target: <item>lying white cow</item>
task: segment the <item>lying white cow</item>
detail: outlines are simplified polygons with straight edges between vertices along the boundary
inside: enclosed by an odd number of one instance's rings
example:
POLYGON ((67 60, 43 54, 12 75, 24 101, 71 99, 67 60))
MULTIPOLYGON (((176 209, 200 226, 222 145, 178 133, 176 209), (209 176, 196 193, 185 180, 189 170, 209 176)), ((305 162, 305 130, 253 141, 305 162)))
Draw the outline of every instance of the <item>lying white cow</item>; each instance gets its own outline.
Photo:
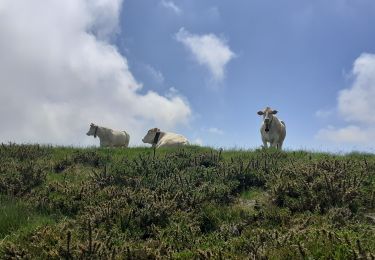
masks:
POLYGON ((281 120, 278 119, 275 115, 277 112, 277 110, 273 110, 269 107, 265 107, 267 108, 263 111, 258 111, 257 114, 259 115, 263 115, 263 122, 260 129, 261 137, 263 142, 264 148, 267 148, 267 142, 269 142, 271 147, 275 147, 279 149, 282 149, 283 142, 285 138, 286 134, 286 128, 285 123, 281 120))
POLYGON ((157 128, 153 128, 148 131, 146 135, 142 140, 145 144, 146 143, 152 144, 152 146, 157 148, 162 147, 171 147, 178 146, 187 145, 189 144, 188 140, 184 136, 177 134, 168 132, 164 132, 160 131, 161 130, 157 128))
POLYGON ((128 147, 130 139, 130 137, 128 133, 124 131, 118 131, 103 127, 95 125, 96 124, 91 123, 89 131, 87 133, 88 137, 93 135, 95 139, 97 135, 98 136, 100 140, 100 146, 103 147, 128 147))

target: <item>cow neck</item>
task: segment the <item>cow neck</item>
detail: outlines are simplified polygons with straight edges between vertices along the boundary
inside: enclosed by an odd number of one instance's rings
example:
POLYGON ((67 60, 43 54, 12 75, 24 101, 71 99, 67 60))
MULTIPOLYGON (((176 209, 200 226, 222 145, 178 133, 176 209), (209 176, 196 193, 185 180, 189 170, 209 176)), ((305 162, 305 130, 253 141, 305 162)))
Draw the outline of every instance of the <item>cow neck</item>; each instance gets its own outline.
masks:
POLYGON ((158 143, 161 133, 160 131, 157 131, 154 138, 153 143, 155 145, 158 143))
POLYGON ((98 128, 100 126, 96 126, 94 134, 94 138, 98 137, 97 136, 97 134, 98 128))

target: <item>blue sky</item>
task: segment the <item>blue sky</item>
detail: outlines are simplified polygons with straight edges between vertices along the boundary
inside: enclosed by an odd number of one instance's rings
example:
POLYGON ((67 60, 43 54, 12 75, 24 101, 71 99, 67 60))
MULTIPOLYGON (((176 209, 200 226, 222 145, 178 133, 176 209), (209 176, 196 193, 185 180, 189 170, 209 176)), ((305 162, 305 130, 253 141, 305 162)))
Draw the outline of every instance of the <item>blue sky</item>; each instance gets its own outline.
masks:
POLYGON ((123 32, 116 41, 128 59, 132 71, 137 79, 142 79, 146 88, 154 88, 161 92, 171 87, 175 88, 183 95, 187 97, 196 116, 191 123, 191 128, 181 129, 192 138, 200 138, 205 143, 212 145, 257 146, 260 142, 258 131, 260 121, 255 112, 268 105, 278 109, 280 118, 285 120, 288 132, 285 146, 292 148, 337 149, 342 145, 349 149, 359 144, 347 142, 327 144, 327 148, 324 141, 315 138, 318 131, 329 124, 337 126, 346 125, 335 114, 338 91, 350 87, 352 79, 350 75, 354 61, 363 53, 375 53, 375 25, 375 1, 245 1, 213 1, 163 1, 176 4, 180 11, 176 12, 159 1, 125 1, 121 17, 121 27, 123 32), (214 34, 223 40, 236 55, 225 65, 225 78, 219 82, 213 81, 207 68, 197 63, 189 52, 174 37, 181 27, 193 34, 199 35, 214 34), (148 66, 163 74, 163 82, 156 82, 148 66), (317 117, 317 111, 330 111, 333 115, 328 118, 317 117), (223 134, 216 134, 206 130, 212 128, 220 129, 223 134))
POLYGON ((259 129, 261 118, 255 113, 267 106, 279 110, 278 117, 286 121, 287 133, 284 148, 330 151, 344 151, 357 150, 374 152, 375 138, 375 119, 370 115, 375 105, 375 5, 373 0, 351 1, 347 0, 317 1, 286 0, 278 1, 240 0, 236 1, 160 0, 122 0, 81 1, 52 1, 41 8, 19 1, 5 2, 0 8, 1 33, 7 37, 0 40, 0 53, 9 58, 1 65, 9 71, 0 73, 1 89, 4 101, 0 113, 6 119, 7 127, 0 131, 0 141, 35 142, 71 145, 97 145, 97 141, 81 135, 91 122, 130 131, 132 145, 140 145, 140 139, 149 128, 155 127, 184 134, 191 142, 218 147, 256 148, 261 145, 259 129), (23 110, 19 108, 18 100, 26 100, 23 110), (16 15, 22 4, 24 16, 16 15), (26 17, 39 17, 34 22, 26 17))

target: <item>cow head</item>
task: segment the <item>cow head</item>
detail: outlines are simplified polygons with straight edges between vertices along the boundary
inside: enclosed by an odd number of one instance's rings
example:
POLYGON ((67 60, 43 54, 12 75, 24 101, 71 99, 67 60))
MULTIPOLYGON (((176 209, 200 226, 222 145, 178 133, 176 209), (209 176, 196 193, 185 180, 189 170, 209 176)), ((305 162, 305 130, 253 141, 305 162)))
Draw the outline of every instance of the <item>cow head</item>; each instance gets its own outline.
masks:
POLYGON ((156 138, 157 133, 160 133, 160 129, 156 128, 151 128, 153 129, 150 129, 142 140, 144 144, 145 143, 154 144, 155 136, 156 138))
POLYGON ((90 124, 90 128, 89 130, 86 134, 86 135, 91 136, 93 135, 96 139, 97 134, 98 126, 92 123, 90 124))
POLYGON ((267 133, 270 129, 270 125, 272 121, 273 117, 273 115, 277 114, 278 111, 276 110, 271 109, 270 107, 266 107, 263 111, 258 111, 257 114, 263 116, 263 121, 265 126, 265 130, 267 133))

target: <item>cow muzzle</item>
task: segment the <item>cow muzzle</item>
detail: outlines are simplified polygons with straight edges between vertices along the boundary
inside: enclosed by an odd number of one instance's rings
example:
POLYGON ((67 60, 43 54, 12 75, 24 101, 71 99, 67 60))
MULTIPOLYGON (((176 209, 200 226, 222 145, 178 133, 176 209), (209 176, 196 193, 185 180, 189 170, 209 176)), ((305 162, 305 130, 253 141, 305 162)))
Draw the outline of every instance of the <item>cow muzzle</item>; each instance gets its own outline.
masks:
POLYGON ((271 119, 268 118, 264 119, 265 131, 265 132, 269 132, 270 128, 270 120, 271 119))
POLYGON ((265 121, 265 132, 269 132, 270 128, 269 120, 265 121))

